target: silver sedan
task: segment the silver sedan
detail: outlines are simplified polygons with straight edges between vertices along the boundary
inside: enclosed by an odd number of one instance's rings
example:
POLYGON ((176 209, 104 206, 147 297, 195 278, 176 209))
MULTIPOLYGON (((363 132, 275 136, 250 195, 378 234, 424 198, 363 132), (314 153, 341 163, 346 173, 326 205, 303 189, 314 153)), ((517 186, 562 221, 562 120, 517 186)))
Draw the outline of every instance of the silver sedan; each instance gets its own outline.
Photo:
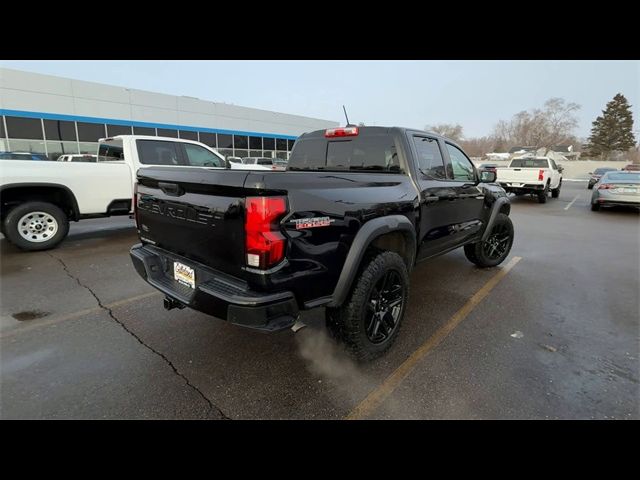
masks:
POLYGON ((622 171, 611 171, 605 173, 594 186, 591 202, 591 210, 597 211, 604 206, 631 206, 640 207, 640 172, 622 171))

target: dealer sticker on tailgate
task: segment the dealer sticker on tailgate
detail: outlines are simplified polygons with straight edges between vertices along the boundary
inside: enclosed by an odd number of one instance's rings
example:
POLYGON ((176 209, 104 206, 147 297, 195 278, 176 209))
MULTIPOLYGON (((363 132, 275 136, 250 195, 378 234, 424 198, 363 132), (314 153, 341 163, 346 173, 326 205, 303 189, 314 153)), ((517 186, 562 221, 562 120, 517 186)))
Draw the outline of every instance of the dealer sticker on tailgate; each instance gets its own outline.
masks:
POLYGON ((174 279, 182 284, 190 287, 195 289, 195 270, 179 262, 174 262, 174 279))

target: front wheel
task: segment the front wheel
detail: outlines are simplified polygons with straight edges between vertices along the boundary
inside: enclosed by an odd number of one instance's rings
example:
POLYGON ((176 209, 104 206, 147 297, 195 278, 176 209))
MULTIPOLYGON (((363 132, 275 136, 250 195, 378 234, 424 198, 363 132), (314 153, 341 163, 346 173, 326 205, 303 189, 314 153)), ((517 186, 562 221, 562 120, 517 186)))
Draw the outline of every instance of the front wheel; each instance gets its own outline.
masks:
POLYGON ((486 240, 463 246, 467 259, 481 268, 497 266, 505 260, 511 249, 514 237, 514 229, 511 219, 505 214, 499 213, 492 227, 491 232, 486 240))
POLYGON ((562 180, 560 180, 560 181, 557 188, 553 189, 552 190, 552 198, 557 198, 559 197, 562 184, 562 180))
POLYGON ((402 258, 396 252, 384 251, 370 258, 365 265, 357 279, 350 295, 341 307, 333 308, 326 308, 326 324, 332 336, 345 345, 348 352, 358 360, 369 361, 382 356, 392 345, 397 337, 408 299, 409 287, 409 278, 407 268, 402 258))
POLYGON ((591 210, 594 211, 599 211, 600 209, 600 204, 598 203, 592 203, 591 206, 591 210))
POLYGON ((66 215, 58 206, 45 202, 32 201, 16 206, 8 213, 3 223, 4 233, 8 240, 22 250, 33 251, 51 249, 58 245, 67 235, 69 228, 69 223, 66 215))

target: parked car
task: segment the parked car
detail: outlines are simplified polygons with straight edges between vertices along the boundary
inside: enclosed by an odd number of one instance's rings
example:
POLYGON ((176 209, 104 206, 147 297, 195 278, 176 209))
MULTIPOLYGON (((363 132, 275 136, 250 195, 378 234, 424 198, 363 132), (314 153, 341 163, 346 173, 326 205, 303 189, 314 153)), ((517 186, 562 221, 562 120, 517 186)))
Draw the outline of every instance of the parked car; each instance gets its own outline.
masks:
POLYGON ((609 171, 618 171, 617 169, 609 167, 604 167, 602 168, 598 168, 593 171, 595 172, 589 172, 590 176, 591 174, 588 184, 588 189, 592 189, 594 185, 600 178, 603 174, 609 171))
POLYGON ((230 163, 239 164, 243 164, 243 161, 241 157, 229 156, 226 157, 226 158, 230 163))
POLYGON ((142 278, 165 295, 164 306, 168 309, 189 307, 239 325, 267 332, 278 331, 293 326, 300 310, 324 306, 328 328, 357 359, 373 359, 388 350, 396 338, 408 303, 409 273, 416 263, 463 246, 466 257, 479 267, 493 267, 503 262, 511 250, 514 229, 509 217, 510 203, 505 191, 495 183, 495 172, 479 172, 461 148, 449 139, 422 131, 381 127, 346 127, 304 133, 295 143, 286 172, 239 172, 150 167, 138 170, 135 215, 140 241, 130 252, 136 270, 142 278))
POLYGON ((610 171, 603 174, 595 185, 593 191, 591 202, 591 210, 598 211, 601 207, 612 206, 629 206, 640 207, 640 172, 632 172, 610 171))
POLYGON ((498 167, 496 171, 497 173, 497 180, 506 192, 518 195, 530 194, 536 196, 539 203, 546 203, 550 191, 553 198, 559 197, 562 184, 562 171, 561 166, 558 166, 553 159, 546 157, 520 157, 512 159, 508 167, 498 167))
POLYGON ((57 161, 70 162, 97 163, 97 155, 93 154, 66 154, 60 155, 57 159, 57 161))
POLYGON ((34 161, 32 160, 41 161, 49 161, 45 154, 40 154, 28 152, 0 152, 0 160, 23 160, 34 161))
POLYGON ((275 158, 273 161, 272 169, 277 170, 286 170, 288 165, 288 161, 283 159, 275 158))
POLYGON ((149 136, 122 135, 99 140, 97 153, 98 161, 92 165, 82 162, 47 162, 36 169, 26 162, 17 160, 3 160, 0 182, 0 223, 2 232, 11 243, 24 250, 44 250, 57 246, 67 235, 70 221, 117 215, 130 215, 136 170, 151 165, 200 167, 202 169, 269 170, 265 167, 229 163, 217 152, 204 144, 190 140, 149 136))
POLYGON ((640 171, 640 164, 628 164, 630 165, 626 165, 622 170, 627 171, 640 171))

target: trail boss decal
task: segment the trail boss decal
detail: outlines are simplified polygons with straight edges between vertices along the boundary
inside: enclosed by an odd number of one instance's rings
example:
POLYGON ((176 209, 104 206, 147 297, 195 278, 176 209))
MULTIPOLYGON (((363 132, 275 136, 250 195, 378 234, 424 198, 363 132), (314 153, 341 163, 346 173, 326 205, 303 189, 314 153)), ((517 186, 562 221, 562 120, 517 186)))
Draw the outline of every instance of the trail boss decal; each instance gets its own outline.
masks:
POLYGON ((303 229, 328 226, 336 220, 329 217, 314 217, 312 218, 305 218, 293 220, 296 226, 296 229, 303 229))

